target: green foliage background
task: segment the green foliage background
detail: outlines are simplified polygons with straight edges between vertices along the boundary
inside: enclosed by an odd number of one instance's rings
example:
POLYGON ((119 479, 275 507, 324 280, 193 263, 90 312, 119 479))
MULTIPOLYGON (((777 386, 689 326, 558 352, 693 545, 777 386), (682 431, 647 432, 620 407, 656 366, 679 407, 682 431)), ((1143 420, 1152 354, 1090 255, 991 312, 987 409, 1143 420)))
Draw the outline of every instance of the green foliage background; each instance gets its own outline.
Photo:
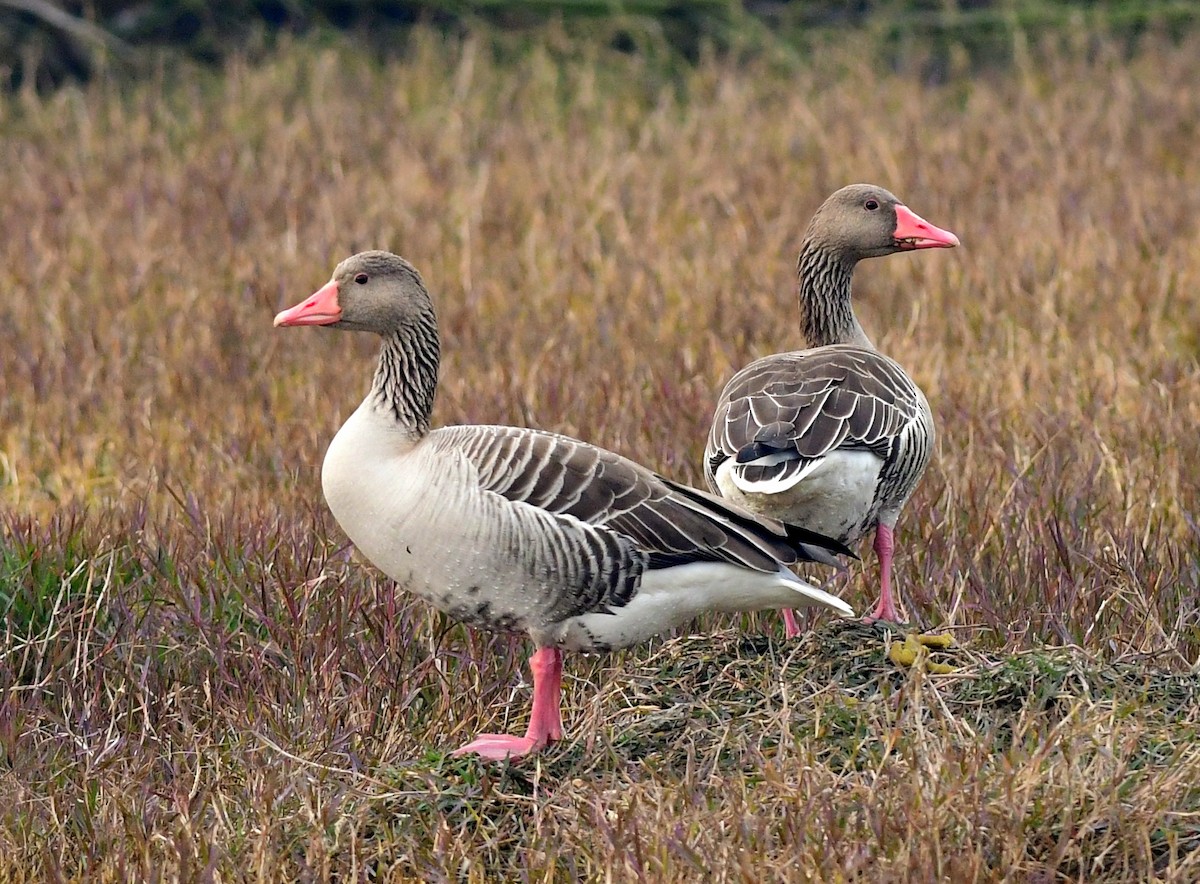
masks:
POLYGON ((353 31, 376 52, 395 55, 407 28, 421 23, 454 35, 487 24, 492 35, 517 38, 553 20, 573 36, 589 36, 620 50, 667 49, 672 58, 694 61, 706 46, 755 52, 769 47, 802 53, 813 41, 848 28, 872 30, 895 55, 933 48, 931 72, 941 77, 956 52, 984 64, 1011 57, 1014 34, 1056 28, 1080 34, 1101 31, 1128 40, 1151 30, 1179 37, 1200 23, 1200 5, 1192 0, 1108 0, 1104 2, 1055 2, 1051 0, 775 0, 698 0, 689 3, 666 0, 376 0, 238 0, 226 3, 171 0, 54 3, 50 0, 0 0, 0 81, 11 87, 30 85, 45 87, 88 77, 113 60, 139 71, 148 69, 164 52, 216 63, 234 51, 270 50, 281 38, 321 31, 353 31))

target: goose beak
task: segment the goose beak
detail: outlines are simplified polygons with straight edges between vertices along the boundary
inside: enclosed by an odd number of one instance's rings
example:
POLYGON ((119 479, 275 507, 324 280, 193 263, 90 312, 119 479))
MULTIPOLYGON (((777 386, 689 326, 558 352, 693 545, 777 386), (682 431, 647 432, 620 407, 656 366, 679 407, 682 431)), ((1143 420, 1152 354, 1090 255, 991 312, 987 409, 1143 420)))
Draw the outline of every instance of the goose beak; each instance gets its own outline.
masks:
POLYGON ((897 222, 893 237, 900 250, 909 250, 931 248, 949 248, 958 246, 960 242, 957 236, 951 232, 930 224, 903 205, 897 205, 895 209, 897 222))
POLYGON ((307 299, 296 305, 277 314, 273 323, 275 327, 290 326, 330 325, 341 320, 342 312, 338 299, 339 292, 337 282, 331 280, 307 299))

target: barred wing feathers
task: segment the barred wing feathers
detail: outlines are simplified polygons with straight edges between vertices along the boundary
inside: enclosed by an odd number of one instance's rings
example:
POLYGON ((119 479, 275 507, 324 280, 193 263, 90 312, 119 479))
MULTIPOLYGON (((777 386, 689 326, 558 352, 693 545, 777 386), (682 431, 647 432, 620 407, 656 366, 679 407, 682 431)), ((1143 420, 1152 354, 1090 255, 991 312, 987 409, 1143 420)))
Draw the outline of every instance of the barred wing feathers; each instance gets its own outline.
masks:
POLYGON ((590 611, 601 605, 621 606, 634 595, 642 571, 695 562, 723 562, 766 573, 775 573, 780 566, 806 560, 838 565, 834 554, 852 554, 844 545, 830 538, 754 514, 716 496, 672 482, 613 452, 567 437, 538 430, 496 426, 458 426, 439 429, 430 435, 440 448, 458 450, 474 466, 481 489, 538 511, 543 539, 554 534, 556 567, 582 557, 594 564, 622 560, 619 568, 603 568, 596 564, 574 569, 593 579, 581 603, 590 611))
POLYGON ((705 458, 707 481, 715 489, 715 471, 727 460, 734 459, 743 482, 788 485, 800 480, 818 460, 839 449, 871 451, 886 461, 895 456, 897 444, 920 419, 926 407, 921 393, 896 362, 875 351, 847 345, 833 345, 812 350, 773 355, 756 361, 734 376, 723 391, 709 437, 705 458))

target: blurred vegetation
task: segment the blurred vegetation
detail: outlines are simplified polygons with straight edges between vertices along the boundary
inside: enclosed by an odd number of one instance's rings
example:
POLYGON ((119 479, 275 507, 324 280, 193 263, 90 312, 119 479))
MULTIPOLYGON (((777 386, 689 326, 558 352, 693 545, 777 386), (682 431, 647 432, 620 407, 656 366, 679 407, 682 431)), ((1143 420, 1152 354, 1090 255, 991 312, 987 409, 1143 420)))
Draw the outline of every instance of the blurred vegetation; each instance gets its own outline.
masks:
MULTIPOLYGON (((248 35, 225 63, 0 96, 0 336, 0 881, 716 881, 1200 881, 1200 289, 1200 163, 1199 35, 1114 38, 1104 27, 1011 36, 1012 68, 974 77, 961 51, 941 83, 927 75, 939 52, 915 47, 896 71, 878 61, 904 41, 850 30, 801 63, 705 50, 692 66, 660 35, 631 52, 572 36, 568 22, 535 31, 418 25, 382 63, 348 35, 288 37, 257 61, 248 35), (835 186, 877 180, 964 241, 961 250, 869 261, 856 275, 856 306, 871 337, 917 379, 938 415, 938 452, 902 520, 896 582, 918 624, 954 634, 950 675, 894 666, 890 636, 832 623, 784 643, 775 616, 708 617, 676 636, 606 657, 572 656, 564 686, 568 740, 526 765, 490 765, 444 755, 473 733, 524 728, 529 696, 522 643, 455 625, 354 559, 321 498, 320 461, 329 439, 363 394, 376 352, 368 336, 272 331, 271 316, 324 282, 336 261, 364 247, 397 249, 419 265, 437 299, 444 354, 436 422, 531 424, 604 444, 680 480, 696 484, 715 391, 750 358, 796 346, 795 251, 813 210, 835 186)), ((822 583, 858 607, 871 600, 876 583, 870 560, 822 583)))
POLYGON ((498 41, 516 42, 552 20, 573 36, 590 38, 624 52, 652 48, 677 60, 696 61, 704 47, 758 53, 769 49, 800 56, 816 42, 851 28, 870 30, 897 60, 915 49, 933 53, 930 72, 940 80, 958 55, 982 65, 1010 59, 1028 31, 1040 36, 1049 29, 1077 35, 1102 31, 1108 36, 1132 41, 1148 31, 1179 37, 1200 23, 1200 5, 1192 0, 1107 0, 1101 3, 1042 0, 738 0, 431 0, 245 0, 216 4, 193 0, 69 0, 0 0, 0 84, 43 88, 90 77, 96 70, 115 63, 137 72, 152 69, 164 55, 181 55, 204 62, 218 62, 234 51, 254 53, 272 48, 280 38, 321 31, 351 31, 384 56, 401 54, 407 29, 419 23, 453 34, 485 26, 498 41))

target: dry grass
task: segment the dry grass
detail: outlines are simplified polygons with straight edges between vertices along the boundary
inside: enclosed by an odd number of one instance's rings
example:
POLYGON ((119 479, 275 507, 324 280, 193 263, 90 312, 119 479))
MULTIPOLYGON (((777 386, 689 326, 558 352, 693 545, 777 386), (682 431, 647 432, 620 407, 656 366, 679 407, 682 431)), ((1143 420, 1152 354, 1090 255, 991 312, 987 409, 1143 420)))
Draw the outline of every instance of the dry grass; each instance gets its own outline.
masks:
MULTIPOLYGON (((873 64, 870 40, 820 53, 802 67, 709 61, 672 79, 636 59, 608 57, 550 37, 520 60, 497 64, 482 44, 416 40, 403 60, 380 68, 349 49, 293 48, 261 67, 1 100, 0 501, 5 508, 0 587, 6 618, 0 670, 0 880, 483 878, 1023 880, 1194 880, 1200 873, 1197 660, 1200 288, 1197 46, 1147 42, 1127 61, 1101 41, 1029 51, 1013 70, 935 87, 873 64), (908 367, 934 403, 941 434, 937 458, 902 523, 898 578, 914 617, 958 636, 954 675, 895 669, 878 634, 826 625, 798 644, 762 636, 777 620, 748 616, 745 640, 714 620, 705 631, 605 659, 569 661, 568 742, 520 769, 449 760, 441 751, 483 728, 524 726, 523 645, 447 625, 351 560, 320 501, 318 467, 326 442, 363 393, 373 344, 333 333, 273 333, 270 316, 325 281, 335 261, 362 247, 392 247, 421 266, 438 299, 446 347, 438 420, 527 423, 584 436, 694 483, 715 391, 738 365, 794 344, 793 253, 812 209, 836 186, 859 179, 887 184, 923 216, 962 235, 962 250, 873 261, 859 271, 859 311, 878 344, 908 367)), ((836 585, 860 609, 873 593, 857 568, 836 585)))

